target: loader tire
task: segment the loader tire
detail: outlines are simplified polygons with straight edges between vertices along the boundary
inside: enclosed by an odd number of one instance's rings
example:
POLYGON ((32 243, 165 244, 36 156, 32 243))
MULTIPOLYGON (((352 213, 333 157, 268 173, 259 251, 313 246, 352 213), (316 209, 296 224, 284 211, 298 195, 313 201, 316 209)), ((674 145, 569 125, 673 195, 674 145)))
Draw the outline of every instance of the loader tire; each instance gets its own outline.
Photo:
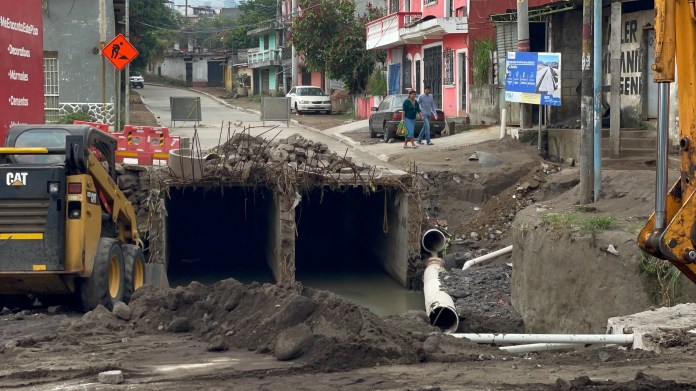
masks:
POLYGON ((94 261, 92 276, 81 281, 80 290, 80 296, 83 310, 89 311, 95 308, 100 304, 111 310, 116 303, 124 300, 125 288, 125 265, 123 252, 120 244, 116 239, 106 238, 101 238, 94 261))
POLYGON ((145 257, 140 247, 131 244, 127 244, 122 246, 125 264, 125 287, 124 302, 128 303, 135 291, 145 284, 146 279, 145 264, 145 257))

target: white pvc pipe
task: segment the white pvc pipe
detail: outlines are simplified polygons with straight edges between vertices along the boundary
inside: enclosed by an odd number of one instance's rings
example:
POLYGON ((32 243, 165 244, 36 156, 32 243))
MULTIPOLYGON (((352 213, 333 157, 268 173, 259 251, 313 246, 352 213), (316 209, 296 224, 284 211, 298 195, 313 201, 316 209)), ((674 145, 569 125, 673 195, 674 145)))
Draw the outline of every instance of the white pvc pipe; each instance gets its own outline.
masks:
POLYGON ((478 264, 491 260, 499 256, 511 253, 513 249, 513 245, 504 248, 490 253, 473 259, 468 261, 463 265, 462 270, 466 270, 471 267, 478 264))
POLYGON ((522 353, 543 351, 556 350, 569 350, 574 349, 582 345, 581 344, 569 343, 541 343, 537 344, 529 344, 521 345, 503 346, 498 349, 506 351, 510 353, 522 353))
POLYGON ((424 287, 424 295, 426 311, 431 325, 438 327, 444 331, 449 333, 453 333, 457 330, 459 323, 459 318, 455 308, 453 299, 446 293, 440 289, 439 273, 444 265, 444 261, 439 258, 430 258, 423 277, 424 287))
POLYGON ((422 239, 422 245, 425 250, 431 253, 431 256, 436 257, 438 252, 444 248, 446 244, 446 239, 444 234, 438 229, 429 229, 423 234, 422 239))
POLYGON ((470 333, 468 334, 459 333, 451 335, 457 338, 463 338, 478 343, 496 344, 501 343, 566 343, 593 344, 616 344, 623 345, 632 344, 634 338, 633 334, 502 334, 484 333, 478 334, 470 333))

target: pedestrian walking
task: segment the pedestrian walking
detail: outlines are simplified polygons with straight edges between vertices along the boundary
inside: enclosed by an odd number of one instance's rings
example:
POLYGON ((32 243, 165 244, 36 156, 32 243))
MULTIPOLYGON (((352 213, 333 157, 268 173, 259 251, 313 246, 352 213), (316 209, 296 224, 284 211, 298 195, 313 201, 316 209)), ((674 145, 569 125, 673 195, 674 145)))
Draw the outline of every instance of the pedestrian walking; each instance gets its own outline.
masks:
POLYGON ((433 97, 430 86, 425 86, 423 93, 419 95, 417 101, 419 104, 421 109, 423 120, 423 126, 419 134, 417 143, 422 145, 423 138, 425 138, 428 145, 434 145, 431 141, 430 124, 430 120, 431 116, 436 116, 437 112, 435 106, 433 97))
POLYGON ((412 148, 417 148, 415 141, 415 127, 416 119, 418 116, 422 117, 420 106, 416 99, 418 94, 416 90, 409 91, 408 98, 404 102, 402 108, 402 119, 406 128, 405 142, 403 148, 409 148, 408 143, 412 142, 412 148))

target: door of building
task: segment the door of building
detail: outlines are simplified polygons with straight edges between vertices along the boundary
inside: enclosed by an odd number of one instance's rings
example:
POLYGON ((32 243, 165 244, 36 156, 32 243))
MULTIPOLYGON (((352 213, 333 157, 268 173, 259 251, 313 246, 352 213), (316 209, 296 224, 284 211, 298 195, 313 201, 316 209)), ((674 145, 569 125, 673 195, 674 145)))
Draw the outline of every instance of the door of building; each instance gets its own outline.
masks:
POLYGON ((388 94, 391 95, 399 94, 401 89, 400 84, 401 64, 390 64, 388 71, 388 94))
MULTIPOLYGON (((404 93, 408 89, 414 88, 412 84, 411 63, 413 62, 405 56, 404 57, 402 63, 402 88, 404 93)), ((415 88, 418 89, 417 85, 415 88)))
POLYGON ((459 116, 464 116, 467 109, 467 77, 466 69, 467 65, 466 58, 466 53, 458 53, 457 59, 457 63, 458 77, 457 84, 459 99, 459 106, 458 110, 460 111, 459 116))
POLYGON ((433 98, 437 108, 442 108, 442 46, 433 46, 435 47, 428 48, 424 50, 423 58, 424 74, 424 86, 431 86, 433 98))
POLYGON ((648 61, 644 61, 644 67, 643 71, 648 75, 646 92, 647 96, 647 105, 648 119, 655 119, 658 115, 658 106, 657 102, 658 88, 657 83, 653 83, 652 76, 653 72, 650 68, 652 63, 654 62, 654 52, 655 30, 647 30, 648 50, 647 57, 648 61))
POLYGON ((192 74, 192 62, 186 62, 185 64, 186 78, 186 86, 189 87, 193 87, 192 74))
POLYGON ((219 87, 223 86, 223 67, 224 63, 220 61, 208 61, 208 86, 219 87))
POLYGON ((415 63, 415 85, 417 89, 422 90, 421 79, 421 62, 422 61, 418 60, 415 63))

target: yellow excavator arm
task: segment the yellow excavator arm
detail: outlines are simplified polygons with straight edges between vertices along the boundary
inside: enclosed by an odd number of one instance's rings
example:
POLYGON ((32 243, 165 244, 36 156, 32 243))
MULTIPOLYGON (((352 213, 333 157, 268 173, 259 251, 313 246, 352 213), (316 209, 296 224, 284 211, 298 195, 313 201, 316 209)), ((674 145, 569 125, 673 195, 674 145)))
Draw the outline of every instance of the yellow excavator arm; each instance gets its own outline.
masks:
POLYGON ((97 187, 102 193, 112 211, 112 216, 113 220, 118 226, 118 230, 119 240, 123 243, 133 243, 142 246, 137 228, 137 221, 135 211, 131 204, 118 187, 93 153, 89 153, 88 162, 88 172, 92 177, 97 187))
POLYGON ((640 233, 638 238, 639 246, 645 251, 659 258, 668 260, 696 284, 696 198, 694 192, 696 188, 696 70, 696 0, 655 0, 656 17, 655 22, 656 37, 655 44, 654 82, 658 83, 658 139, 655 212, 640 233), (667 188, 668 116, 669 100, 669 83, 675 81, 675 63, 678 94, 680 165, 680 178, 668 192, 667 188))

